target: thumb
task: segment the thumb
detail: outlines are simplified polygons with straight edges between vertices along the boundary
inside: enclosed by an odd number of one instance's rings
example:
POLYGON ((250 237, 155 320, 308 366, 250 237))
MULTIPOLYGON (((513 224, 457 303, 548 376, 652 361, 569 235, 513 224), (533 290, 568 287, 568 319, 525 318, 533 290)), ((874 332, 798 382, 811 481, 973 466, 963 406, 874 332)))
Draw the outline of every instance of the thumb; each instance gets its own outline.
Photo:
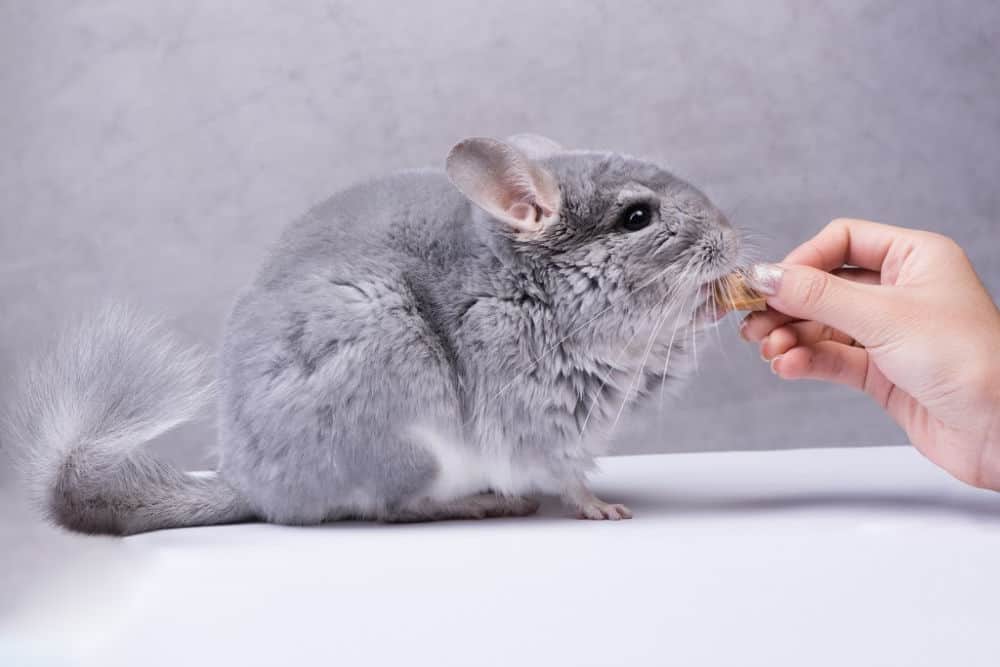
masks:
POLYGON ((890 304, 883 287, 851 281, 812 267, 793 264, 781 265, 759 264, 753 267, 753 283, 767 298, 768 305, 785 314, 799 319, 816 321, 840 330, 867 348, 879 345, 891 320, 890 304))

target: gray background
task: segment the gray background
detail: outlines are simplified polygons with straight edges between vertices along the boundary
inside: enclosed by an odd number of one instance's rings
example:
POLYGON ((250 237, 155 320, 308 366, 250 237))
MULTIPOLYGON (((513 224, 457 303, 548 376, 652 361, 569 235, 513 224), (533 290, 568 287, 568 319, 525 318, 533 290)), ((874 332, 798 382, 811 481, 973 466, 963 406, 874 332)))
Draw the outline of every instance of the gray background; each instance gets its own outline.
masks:
MULTIPOLYGON (((944 231, 963 243, 994 293, 1000 285, 1000 262, 996 239, 1000 209, 1000 7, 993 1, 963 2, 457 2, 164 2, 157 0, 8 0, 0 5, 0 400, 11 399, 9 377, 19 362, 67 316, 111 295, 167 317, 186 339, 215 348, 228 306, 286 222, 338 188, 388 170, 441 163, 450 145, 463 136, 538 131, 573 147, 609 148, 656 158, 704 189, 737 224, 754 230, 761 257, 778 258, 833 217, 846 215, 944 231)), ((703 356, 700 376, 680 403, 622 426, 619 452, 903 443, 903 435, 861 397, 838 387, 780 383, 735 335, 735 321, 727 321, 703 356)), ((156 446, 190 467, 210 465, 211 423, 185 427, 156 446)))

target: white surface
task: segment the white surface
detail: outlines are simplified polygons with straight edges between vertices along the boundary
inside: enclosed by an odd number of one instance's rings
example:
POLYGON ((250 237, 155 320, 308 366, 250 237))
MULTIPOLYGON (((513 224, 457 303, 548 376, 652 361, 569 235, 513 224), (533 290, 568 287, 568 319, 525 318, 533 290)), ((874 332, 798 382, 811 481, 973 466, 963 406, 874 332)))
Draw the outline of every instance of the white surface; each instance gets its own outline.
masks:
POLYGON ((631 522, 575 521, 551 503, 535 518, 393 526, 347 523, 307 529, 254 525, 169 531, 112 542, 102 567, 92 561, 54 578, 5 623, 0 664, 191 665, 695 665, 1000 665, 1000 494, 963 487, 905 448, 650 456, 607 459, 594 487, 608 500, 628 502, 637 515, 631 522), (43 652, 51 658, 26 660, 43 652))

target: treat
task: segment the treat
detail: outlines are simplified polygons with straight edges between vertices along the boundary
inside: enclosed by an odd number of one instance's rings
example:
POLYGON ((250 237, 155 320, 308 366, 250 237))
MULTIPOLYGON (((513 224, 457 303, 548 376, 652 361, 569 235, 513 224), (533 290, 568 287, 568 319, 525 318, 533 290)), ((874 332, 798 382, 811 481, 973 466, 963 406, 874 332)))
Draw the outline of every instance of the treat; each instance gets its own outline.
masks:
POLYGON ((717 281, 714 286, 714 294, 717 303, 725 310, 760 311, 766 310, 766 298, 747 283, 744 275, 733 273, 717 281))

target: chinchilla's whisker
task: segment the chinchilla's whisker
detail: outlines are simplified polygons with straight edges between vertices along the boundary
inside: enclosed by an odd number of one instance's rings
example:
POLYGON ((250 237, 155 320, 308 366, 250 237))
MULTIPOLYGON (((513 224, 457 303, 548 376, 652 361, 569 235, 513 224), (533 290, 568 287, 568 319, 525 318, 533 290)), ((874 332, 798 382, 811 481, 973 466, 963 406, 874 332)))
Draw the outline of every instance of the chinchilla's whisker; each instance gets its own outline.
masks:
MULTIPOLYGON (((605 388, 611 379, 609 374, 604 380, 598 390, 593 397, 581 430, 580 438, 582 439, 594 410, 605 388)), ((658 329, 670 314, 674 311, 672 303, 666 304, 666 297, 660 302, 659 307, 664 308, 662 315, 659 319, 659 323, 654 331, 652 341, 657 334, 658 329)), ((640 329, 636 329, 626 345, 626 351, 638 334, 640 329)), ((625 351, 625 350, 616 358, 614 363, 617 365, 625 351)), ((682 313, 678 310, 677 315, 679 318, 682 313)), ((629 394, 631 391, 631 383, 630 385, 629 394)), ((628 394, 626 393, 626 401, 628 394)))
MULTIPOLYGON (((740 325, 738 324, 739 318, 737 317, 729 317, 729 314, 727 312, 725 319, 729 320, 730 324, 733 328, 733 332, 738 336, 740 332, 740 325)), ((729 313, 737 313, 740 311, 730 310, 729 313)), ((728 299, 732 300, 734 298, 730 295, 728 299)))
POLYGON ((763 234, 756 231, 750 231, 739 229, 737 232, 742 243, 752 243, 762 241, 769 242, 775 240, 770 234, 763 234))
POLYGON ((693 358, 694 362, 695 374, 700 370, 699 367, 697 347, 697 331, 694 324, 693 319, 690 326, 691 331, 692 351, 693 358))
MULTIPOLYGON (((726 293, 725 298, 729 303, 731 308, 734 298, 730 287, 728 283, 723 285, 723 288, 726 293)), ((733 324, 735 333, 739 334, 739 328, 738 324, 733 324)), ((730 318, 727 313, 727 315, 724 319, 730 320, 732 323, 734 320, 734 318, 730 318)), ((737 273, 743 274, 744 272, 742 270, 738 270, 737 273)), ((730 312, 739 312, 737 311, 730 310, 730 312)))
POLYGON ((761 248, 759 246, 752 244, 746 244, 741 248, 740 257, 740 265, 738 270, 756 263, 761 260, 762 254, 761 248))
MULTIPOLYGON (((721 321, 730 319, 727 315, 723 315, 721 320, 717 320, 713 326, 715 333, 718 345, 723 355, 726 364, 729 365, 732 361, 722 339, 722 332, 719 330, 722 328, 721 321)), ((724 305, 719 302, 719 300, 713 289, 712 294, 713 304, 716 311, 724 305)))
MULTIPOLYGON (((648 280, 624 294, 606 307, 548 347, 526 367, 519 372, 515 377, 502 387, 491 397, 487 403, 493 402, 507 391, 543 360, 553 352, 563 343, 568 340, 616 306, 621 301, 653 283, 663 277, 672 267, 668 266, 648 280)), ((668 290, 668 295, 672 294, 672 290, 668 290)))
POLYGON ((759 243, 766 241, 770 241, 770 239, 760 237, 756 234, 748 233, 741 235, 741 247, 759 247, 759 243))
MULTIPOLYGON (((711 306, 711 317, 717 318, 721 305, 716 294, 716 290, 714 288, 709 290, 709 298, 711 306)), ((713 320, 710 326, 714 330, 714 334, 719 347, 725 355, 725 349, 722 342, 721 335, 719 332, 719 324, 718 319, 713 319, 713 320)))
MULTIPOLYGON (((733 309, 735 305, 735 295, 732 289, 731 283, 727 280, 725 280, 720 283, 723 293, 722 295, 725 300, 725 305, 727 309, 733 309)), ((739 268, 736 273, 740 273, 739 268)))
POLYGON ((630 382, 628 388, 623 397, 621 405, 610 428, 609 433, 614 432, 620 419, 631 396, 633 391, 637 390, 643 372, 651 351, 658 337, 660 331, 670 311, 668 307, 658 321, 651 334, 645 350, 643 358, 640 365, 633 378, 630 382))
MULTIPOLYGON (((660 411, 663 412, 663 405, 667 384, 667 375, 670 371, 670 358, 674 352, 674 342, 677 341, 677 332, 683 332, 681 325, 685 322, 682 318, 678 318, 674 325, 674 329, 670 335, 670 341, 667 345, 667 353, 666 358, 663 362, 663 382, 660 383, 660 411)), ((684 305, 687 306, 687 301, 684 305)))
MULTIPOLYGON (((591 401, 590 406, 581 427, 580 438, 582 439, 589 423, 594 410, 599 402, 600 397, 610 380, 610 372, 609 372, 594 395, 591 401)), ((613 365, 617 366, 639 333, 640 329, 636 328, 615 360, 613 365)))
POLYGON ((697 324, 695 320, 695 314, 697 310, 697 292, 694 292, 695 296, 694 302, 692 304, 692 310, 691 315, 689 318, 689 330, 692 346, 692 352, 694 361, 695 371, 697 372, 698 368, 697 349, 697 324))
POLYGON ((669 370, 669 365, 674 348, 674 344, 683 321, 688 307, 689 301, 697 302, 697 291, 689 289, 682 303, 669 340, 663 368, 662 379, 660 388, 659 409, 661 413, 664 405, 665 391, 669 370))
POLYGON ((746 228, 742 225, 733 225, 733 229, 739 236, 741 240, 746 239, 759 239, 767 241, 771 241, 775 240, 774 235, 763 230, 746 228))
POLYGON ((668 359, 678 327, 683 320, 689 317, 687 310, 688 301, 692 295, 696 295, 697 279, 692 273, 696 259, 692 256, 682 269, 677 281, 678 289, 684 296, 677 309, 673 309, 673 304, 669 304, 658 321, 651 334, 640 367, 630 382, 619 409, 609 432, 614 431, 635 388, 647 363, 652 348, 658 339, 659 334, 669 315, 673 312, 675 321, 667 353, 668 359))

